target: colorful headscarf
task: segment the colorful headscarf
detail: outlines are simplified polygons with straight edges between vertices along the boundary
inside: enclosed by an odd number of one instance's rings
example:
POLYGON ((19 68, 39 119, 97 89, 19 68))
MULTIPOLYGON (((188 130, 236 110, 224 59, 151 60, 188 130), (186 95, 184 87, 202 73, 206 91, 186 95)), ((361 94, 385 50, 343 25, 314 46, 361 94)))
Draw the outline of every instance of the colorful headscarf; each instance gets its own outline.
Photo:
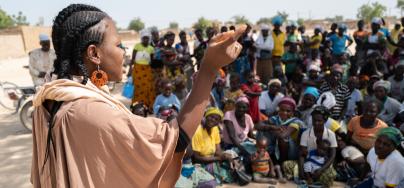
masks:
POLYGON ((373 86, 374 91, 377 87, 381 87, 386 88, 384 89, 388 92, 390 92, 391 87, 391 83, 388 81, 382 80, 378 80, 380 81, 375 82, 373 86))
POLYGON ((316 100, 319 98, 320 94, 318 91, 318 89, 314 87, 307 87, 304 92, 303 95, 309 94, 310 95, 314 96, 316 100))
POLYGON ((238 103, 239 102, 243 102, 247 104, 249 104, 249 100, 248 99, 246 96, 241 96, 237 98, 236 102, 238 103))
POLYGON ((277 84, 282 85, 282 82, 278 79, 272 79, 268 82, 268 86, 270 86, 275 83, 279 83, 277 84))
POLYGON ((288 105, 292 107, 294 110, 296 107, 296 103, 294 99, 290 97, 286 97, 288 96, 284 97, 283 97, 278 104, 278 106, 282 105, 283 104, 288 105))
POLYGON ((337 63, 333 65, 331 70, 334 71, 342 73, 344 72, 343 67, 339 64, 337 63))
POLYGON ((223 113, 219 108, 215 107, 210 107, 206 109, 204 117, 206 118, 208 116, 213 114, 218 115, 221 117, 222 120, 224 115, 223 114, 223 113))
POLYGON ((402 139, 403 141, 403 136, 399 129, 398 129, 394 127, 387 127, 382 129, 377 133, 377 135, 378 137, 383 136, 385 136, 391 140, 396 146, 401 144, 402 139))
POLYGON ((308 69, 308 71, 314 70, 318 72, 322 71, 321 70, 321 69, 318 65, 312 64, 311 64, 308 69))
POLYGON ((272 20, 272 24, 275 25, 282 25, 283 23, 283 18, 280 16, 275 16, 272 20))

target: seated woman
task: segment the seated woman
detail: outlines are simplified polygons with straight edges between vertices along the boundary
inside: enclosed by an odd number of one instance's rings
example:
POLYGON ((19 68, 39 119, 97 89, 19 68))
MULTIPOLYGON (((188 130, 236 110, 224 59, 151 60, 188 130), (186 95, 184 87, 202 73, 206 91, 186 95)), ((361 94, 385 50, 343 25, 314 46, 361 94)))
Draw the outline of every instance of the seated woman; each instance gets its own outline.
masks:
POLYGON ((271 117, 276 111, 276 109, 280 100, 284 97, 284 95, 281 91, 282 82, 278 79, 271 79, 268 84, 268 90, 262 91, 260 96, 259 99, 259 109, 261 113, 267 115, 265 116, 271 117))
POLYGON ((391 83, 388 81, 380 80, 373 84, 374 95, 376 99, 380 101, 383 105, 383 108, 379 111, 378 118, 382 120, 387 124, 390 126, 394 126, 394 120, 397 115, 400 111, 400 102, 393 98, 388 96, 390 92, 391 87, 391 83))
POLYGON ((223 170, 218 162, 229 160, 222 152, 220 145, 221 140, 220 135, 220 131, 218 125, 222 122, 223 116, 223 112, 219 109, 214 107, 210 107, 205 111, 204 119, 201 124, 197 129, 192 139, 192 148, 193 152, 194 162, 202 164, 206 171, 207 171, 213 175, 218 183, 222 183, 223 180, 228 183, 231 182, 228 178, 223 177, 223 170))
MULTIPOLYGON (((313 111, 317 106, 315 103, 319 96, 320 96, 318 91, 316 88, 312 87, 307 87, 303 95, 302 101, 300 106, 297 108, 300 116, 300 120, 301 118, 307 126, 307 128, 311 128, 313 123, 312 122, 312 116, 311 114, 313 111)), ((327 119, 324 125, 324 126, 332 131, 339 136, 345 139, 346 138, 346 134, 342 129, 340 123, 335 120, 329 117, 329 111, 325 108, 323 108, 323 110, 327 111, 327 119)))
POLYGON ((371 187, 399 188, 404 186, 404 159, 402 155, 396 149, 399 145, 403 137, 399 130, 393 127, 382 128, 378 133, 374 148, 371 149, 367 157, 367 161, 371 168, 372 176, 370 181, 366 181, 357 186, 358 188, 371 187))
POLYGON ((303 122, 296 117, 294 117, 296 105, 295 101, 289 97, 284 97, 278 104, 279 110, 278 115, 270 117, 272 118, 259 124, 257 124, 256 128, 259 132, 258 133, 259 136, 265 136, 270 142, 268 149, 269 149, 269 153, 273 156, 272 158, 275 164, 281 164, 281 162, 288 160, 297 160, 297 145, 300 133, 305 127, 303 122), (277 147, 279 150, 279 158, 275 152, 277 147), (280 163, 277 161, 280 160, 280 163))
MULTIPOLYGON (((331 186, 336 175, 336 173, 332 165, 334 161, 336 153, 337 143, 336 137, 334 132, 324 126, 328 118, 329 114, 325 107, 319 106, 314 109, 312 113, 313 123, 313 127, 303 132, 300 143, 300 147, 298 164, 299 172, 299 177, 303 179, 312 179, 316 180, 324 186, 327 187, 331 186), (326 159, 321 166, 321 167, 316 170, 310 174, 310 177, 306 177, 304 173, 304 164, 310 155, 309 153, 318 149, 317 146, 318 140, 326 140, 330 143, 329 147, 330 147, 325 158, 326 159)), ((291 172, 291 169, 285 169, 285 173, 287 171, 291 172)))
POLYGON ((247 141, 248 137, 253 138, 253 134, 252 132, 254 128, 254 124, 250 115, 248 115, 249 107, 249 102, 247 97, 243 96, 238 98, 236 103, 235 110, 230 111, 225 113, 224 122, 224 126, 222 129, 222 139, 223 137, 222 147, 226 150, 234 148, 238 148, 239 151, 244 155, 248 156, 252 154, 252 151, 248 151, 244 144, 245 141, 247 141))
POLYGON ((355 146, 365 154, 367 154, 369 150, 373 147, 376 139, 376 133, 381 129, 387 127, 386 123, 376 117, 380 113, 381 104, 375 100, 368 101, 370 102, 365 102, 362 106, 364 107, 364 111, 362 115, 353 117, 348 124, 348 144, 355 146))

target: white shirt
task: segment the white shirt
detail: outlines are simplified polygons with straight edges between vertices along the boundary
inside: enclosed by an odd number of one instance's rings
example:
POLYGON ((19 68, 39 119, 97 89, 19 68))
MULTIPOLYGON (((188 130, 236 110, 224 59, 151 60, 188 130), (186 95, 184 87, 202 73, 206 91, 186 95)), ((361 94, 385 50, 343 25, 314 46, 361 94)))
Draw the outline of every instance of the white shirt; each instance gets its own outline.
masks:
POLYGON ((353 146, 346 146, 343 150, 342 148, 341 154, 344 159, 350 159, 348 160, 352 161, 361 157, 365 157, 364 156, 360 150, 353 146))
POLYGON ((351 94, 350 97, 350 98, 347 103, 347 110, 345 115, 351 117, 352 117, 358 114, 356 114, 357 103, 363 100, 362 94, 361 93, 358 89, 354 89, 351 94))
MULTIPOLYGON (((306 147, 308 147, 307 148, 309 152, 316 149, 317 147, 316 141, 317 139, 315 136, 313 127, 303 132, 301 139, 300 145, 306 147)), ((336 148, 337 146, 337 142, 336 137, 334 132, 327 128, 324 128, 322 139, 325 140, 325 139, 329 141, 331 145, 329 146, 332 148, 336 148)))
POLYGON ((285 95, 279 92, 278 92, 274 98, 274 100, 273 100, 270 98, 267 90, 263 91, 262 91, 260 96, 259 99, 259 109, 261 110, 265 110, 265 111, 267 115, 270 114, 274 113, 276 111, 278 104, 280 101, 284 96, 285 95))
POLYGON ((34 50, 29 53, 29 71, 33 80, 34 85, 37 86, 41 85, 45 82, 44 78, 40 78, 37 76, 41 73, 39 72, 44 72, 48 74, 52 72, 54 69, 53 65, 55 58, 56 60, 56 55, 53 49, 51 49, 47 52, 43 51, 43 50, 39 48, 34 50))
POLYGON ((383 108, 381 112, 379 113, 378 118, 384 121, 386 124, 391 125, 393 124, 393 121, 396 115, 400 112, 400 107, 401 105, 396 99, 389 97, 388 96, 383 106, 383 108))
POLYGON ((395 149, 387 158, 383 160, 379 160, 373 147, 369 152, 367 157, 367 161, 371 167, 373 182, 374 180, 374 185, 378 187, 383 188, 387 185, 394 186, 401 188, 404 187, 404 159, 402 155, 395 149))
POLYGON ((390 77, 389 76, 388 80, 391 84, 391 96, 399 101, 403 100, 404 98, 404 78, 401 82, 400 80, 399 82, 394 79, 394 75, 390 77))
POLYGON ((272 51, 274 47, 274 43, 273 38, 271 34, 267 34, 269 35, 267 36, 264 41, 264 38, 262 34, 260 34, 255 42, 256 42, 257 52, 257 57, 259 57, 260 51, 261 50, 267 50, 272 51))

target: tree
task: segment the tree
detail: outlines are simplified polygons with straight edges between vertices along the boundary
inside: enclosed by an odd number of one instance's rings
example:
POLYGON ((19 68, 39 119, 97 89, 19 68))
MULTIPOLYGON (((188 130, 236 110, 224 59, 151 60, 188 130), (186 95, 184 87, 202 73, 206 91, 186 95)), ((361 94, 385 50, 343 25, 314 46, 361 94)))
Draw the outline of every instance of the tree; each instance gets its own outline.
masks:
POLYGON ((203 31, 208 27, 212 27, 212 21, 207 19, 203 17, 200 17, 198 20, 193 26, 194 29, 202 29, 203 31))
POLYGON ((258 25, 264 24, 268 24, 268 25, 272 23, 272 18, 264 17, 262 18, 261 18, 255 23, 258 25))
POLYGON ((144 29, 145 25, 139 17, 132 19, 129 24, 128 29, 130 29, 134 30, 138 32, 143 29, 144 29))
POLYGON ((12 17, 8 15, 5 11, 0 8, 0 29, 8 28, 9 27, 13 26, 13 21, 12 17))
POLYGON ((29 25, 29 22, 27 22, 27 19, 25 15, 22 15, 24 14, 20 11, 19 10, 18 15, 12 15, 12 20, 13 18, 14 25, 20 26, 21 25, 29 25))
POLYGON ((236 15, 231 18, 233 19, 235 24, 250 24, 250 22, 247 17, 246 17, 243 15, 236 15))
POLYGON ((39 16, 38 21, 35 25, 38 26, 44 26, 44 17, 40 17, 39 16))
POLYGON ((281 16, 284 21, 287 21, 288 19, 289 14, 284 11, 280 12, 279 10, 277 13, 277 16, 281 16))
POLYGON ((372 5, 366 4, 363 5, 359 8, 358 9, 357 18, 362 19, 368 22, 371 21, 372 18, 377 17, 382 17, 386 11, 387 9, 385 6, 377 2, 375 2, 371 4, 372 5))
POLYGON ((298 18, 297 23, 300 27, 301 26, 304 25, 304 19, 302 18, 298 18))
POLYGON ((403 16, 404 8, 404 0, 397 0, 397 4, 396 7, 401 10, 400 11, 401 16, 403 16))
POLYGON ((335 23, 342 22, 344 19, 342 15, 336 15, 335 17, 331 18, 327 17, 329 18, 325 18, 326 21, 327 19, 327 21, 335 23))
POLYGON ((178 29, 179 28, 179 24, 176 22, 170 22, 169 24, 169 28, 172 29, 178 29))

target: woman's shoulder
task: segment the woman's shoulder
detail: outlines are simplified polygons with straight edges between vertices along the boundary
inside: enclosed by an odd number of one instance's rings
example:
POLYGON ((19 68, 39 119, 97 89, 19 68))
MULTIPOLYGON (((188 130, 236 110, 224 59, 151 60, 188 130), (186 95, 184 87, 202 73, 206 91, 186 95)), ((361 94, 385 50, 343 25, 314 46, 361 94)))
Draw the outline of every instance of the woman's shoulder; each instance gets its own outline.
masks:
POLYGON ((123 113, 116 109, 111 105, 101 100, 97 99, 83 98, 85 99, 79 99, 68 102, 62 105, 61 109, 60 110, 61 114, 57 114, 68 118, 71 119, 86 121, 93 121, 94 119, 101 120, 106 120, 109 118, 117 116, 121 116, 123 113))
POLYGON ((382 120, 378 118, 376 118, 376 127, 374 128, 383 128, 388 127, 387 123, 386 123, 382 120))

